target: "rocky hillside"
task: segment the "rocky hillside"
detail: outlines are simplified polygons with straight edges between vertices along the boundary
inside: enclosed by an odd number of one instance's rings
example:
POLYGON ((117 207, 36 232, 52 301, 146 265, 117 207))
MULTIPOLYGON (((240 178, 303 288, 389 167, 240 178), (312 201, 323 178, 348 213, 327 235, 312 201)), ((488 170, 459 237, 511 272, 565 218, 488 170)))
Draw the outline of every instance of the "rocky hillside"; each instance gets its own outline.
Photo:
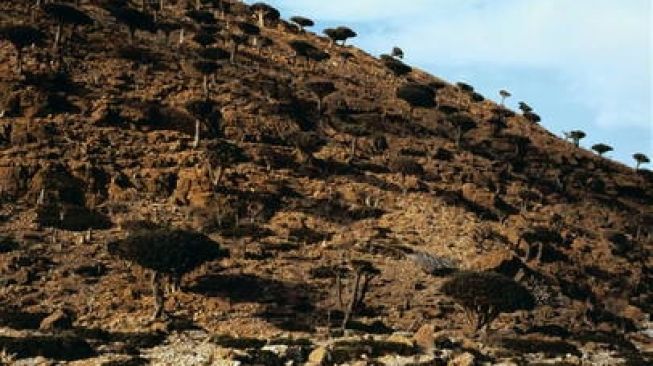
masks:
POLYGON ((0 1, 0 279, 0 343, 6 363, 25 362, 95 364, 211 364, 280 365, 288 361, 333 364, 471 365, 482 362, 512 364, 646 364, 651 361, 653 337, 649 321, 653 306, 653 175, 647 170, 636 171, 563 141, 540 126, 534 113, 515 113, 483 97, 468 85, 445 82, 389 56, 379 58, 293 25, 268 9, 231 1, 185 1, 76 0, 72 12, 32 0, 0 1), (229 252, 229 257, 207 262, 183 278, 180 291, 166 296, 167 321, 150 321, 153 300, 148 271, 110 255, 106 245, 148 225, 202 232, 229 252), (515 280, 535 297, 535 309, 501 314, 485 332, 470 332, 458 302, 443 293, 441 286, 459 271, 493 271, 515 280), (361 264, 365 263, 364 287, 344 332, 340 329, 361 264))

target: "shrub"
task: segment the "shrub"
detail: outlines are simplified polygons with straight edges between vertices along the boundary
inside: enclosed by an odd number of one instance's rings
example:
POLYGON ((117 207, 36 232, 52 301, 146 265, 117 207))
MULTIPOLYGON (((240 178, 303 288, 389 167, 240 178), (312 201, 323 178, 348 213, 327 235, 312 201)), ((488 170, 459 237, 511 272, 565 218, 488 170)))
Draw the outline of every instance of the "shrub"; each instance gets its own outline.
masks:
POLYGON ((199 24, 216 24, 216 19, 212 12, 199 10, 189 10, 184 14, 195 22, 199 24))
POLYGON ((471 130, 477 127, 477 125, 473 118, 467 113, 458 112, 448 116, 447 119, 454 129, 454 136, 457 147, 461 145, 460 144, 464 135, 471 130))
POLYGON ((317 106, 318 114, 321 114, 322 110, 322 105, 325 97, 333 93, 337 90, 334 83, 331 81, 323 79, 313 79, 305 83, 305 85, 310 91, 316 95, 318 103, 317 106))
POLYGON ((572 140, 574 144, 577 148, 580 144, 580 140, 586 137, 586 133, 580 130, 574 130, 567 133, 565 133, 565 137, 572 140))
POLYGON ((473 86, 463 82, 457 82, 456 85, 458 88, 460 90, 467 93, 472 93, 475 91, 473 86))
POLYGON ((315 25, 314 21, 308 18, 300 16, 294 16, 290 18, 291 22, 297 25, 298 28, 303 32, 305 27, 311 27, 315 25))
POLYGON ((641 165, 650 163, 650 159, 645 154, 641 153, 635 153, 633 156, 636 162, 636 169, 639 170, 641 165))
POLYGON ((418 162, 411 158, 406 156, 399 156, 390 161, 389 166, 392 171, 396 173, 400 173, 401 177, 401 183, 403 194, 407 194, 406 193, 408 189, 406 185, 406 176, 410 175, 418 177, 424 174, 424 170, 422 166, 418 162))
POLYGON ((193 41, 203 47, 207 47, 212 45, 216 43, 217 42, 217 38, 212 34, 208 32, 202 31, 200 31, 193 36, 193 41))
POLYGON ((129 31, 129 42, 133 43, 136 30, 152 32, 156 32, 156 24, 153 17, 151 15, 133 8, 117 6, 109 6, 108 9, 110 13, 117 21, 126 25, 129 31))
POLYGON ((322 32, 328 37, 329 37, 332 43, 337 43, 338 41, 342 41, 341 45, 345 45, 347 39, 352 38, 357 36, 357 33, 352 30, 351 28, 342 26, 335 28, 327 28, 322 32))
POLYGON ((396 91, 396 96, 406 102, 410 105, 411 113, 412 114, 413 109, 417 107, 426 108, 430 108, 435 107, 435 91, 431 88, 425 85, 414 83, 409 83, 399 87, 396 91))
POLYGON ((481 94, 477 92, 473 92, 471 95, 471 97, 472 101, 477 102, 483 102, 485 99, 485 97, 481 94))
POLYGON ((72 6, 65 4, 50 3, 43 6, 43 9, 46 14, 57 22, 57 26, 54 43, 54 48, 56 49, 60 42, 63 26, 67 24, 72 26, 71 38, 74 33, 75 28, 78 26, 93 24, 93 20, 84 12, 72 6))
POLYGON ((541 121, 541 117, 539 115, 532 112, 525 112, 523 115, 527 120, 533 123, 538 123, 541 121))
POLYGON ((501 98, 501 106, 505 106, 505 100, 510 97, 512 96, 511 93, 505 90, 501 90, 500 89, 499 94, 501 98))
POLYGON ((259 2, 252 5, 251 8, 256 15, 258 19, 259 27, 263 28, 266 24, 266 20, 270 20, 275 21, 279 19, 280 15, 279 11, 275 8, 265 3, 259 2))
POLYGON ((203 76, 202 85, 204 94, 207 99, 209 94, 208 83, 208 77, 213 74, 219 70, 220 66, 217 62, 210 60, 201 60, 193 63, 193 68, 203 76))
POLYGON ((383 134, 378 133, 372 137, 372 142, 375 152, 380 153, 386 151, 389 147, 389 145, 387 139, 383 134))
POLYGON ((158 320, 164 313, 163 308, 164 300, 159 279, 160 275, 167 275, 177 281, 185 274, 206 262, 221 258, 224 254, 219 245, 203 234, 184 230, 159 228, 152 230, 142 230, 131 233, 127 238, 112 242, 108 246, 109 253, 125 260, 129 261, 154 272, 152 279, 152 287, 156 302, 155 307, 154 318, 158 320))
POLYGON ((253 45, 257 45, 257 39, 261 32, 260 28, 257 26, 248 22, 238 22, 237 25, 239 30, 245 35, 253 38, 253 45))
POLYGON ((12 44, 16 50, 17 54, 17 70, 18 74, 22 74, 23 69, 22 66, 23 64, 22 59, 23 49, 34 44, 35 45, 41 45, 46 35, 35 27, 18 25, 20 26, 8 26, 0 29, 0 39, 4 39, 12 44))
POLYGON ((529 113, 533 111, 532 107, 531 107, 527 104, 524 102, 519 102, 519 108, 524 114, 529 113))
POLYGON ((411 72, 412 68, 401 61, 389 55, 382 54, 380 58, 384 65, 386 67, 392 71, 396 76, 402 76, 407 74, 411 72))
POLYGON ((303 57, 307 60, 321 61, 329 58, 328 54, 318 49, 312 44, 308 42, 300 40, 293 40, 289 42, 290 47, 292 48, 296 55, 296 56, 303 57))
POLYGON ((591 147, 595 152, 601 156, 608 152, 613 151, 613 149, 612 147, 608 145, 603 143, 598 143, 600 144, 596 144, 591 147))
POLYGON ((208 157, 209 167, 211 170, 212 182, 214 186, 218 186, 220 182, 225 169, 229 168, 239 163, 246 161, 246 156, 242 150, 236 145, 221 140, 218 144, 213 144, 207 146, 206 153, 208 157), (214 167, 217 167, 217 173, 213 172, 214 167))
POLYGON ((222 115, 220 111, 219 105, 212 101, 207 99, 203 99, 199 100, 192 100, 185 105, 186 110, 197 120, 202 122, 211 135, 211 137, 219 137, 221 134, 221 128, 220 123, 222 119, 222 115))
POLYGON ((396 58, 403 59, 404 57, 404 53, 402 49, 398 47, 394 47, 392 50, 391 56, 396 58))
POLYGON ((487 326, 502 313, 507 313, 519 310, 532 310, 535 305, 534 297, 525 287, 511 279, 500 274, 489 272, 460 272, 455 275, 442 286, 441 291, 462 306, 475 330, 480 330, 487 326))
POLYGON ((303 162, 307 163, 311 162, 313 158, 312 154, 320 150, 327 142, 315 132, 300 131, 290 134, 287 138, 288 142, 292 144, 297 150, 302 158, 303 162))

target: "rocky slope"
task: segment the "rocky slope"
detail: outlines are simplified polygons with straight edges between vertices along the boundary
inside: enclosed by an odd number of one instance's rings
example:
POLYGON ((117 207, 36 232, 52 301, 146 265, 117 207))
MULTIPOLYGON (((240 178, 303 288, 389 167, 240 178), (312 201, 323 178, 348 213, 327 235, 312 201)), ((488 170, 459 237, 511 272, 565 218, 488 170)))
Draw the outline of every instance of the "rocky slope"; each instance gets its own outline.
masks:
POLYGON ((201 26, 186 13, 196 2, 170 1, 155 16, 159 29, 183 27, 186 40, 180 45, 178 29, 166 38, 163 32, 137 30, 131 45, 126 27, 108 9, 119 1, 77 1, 94 23, 74 29, 65 25, 60 50, 52 50, 56 23, 30 1, 0 2, 0 23, 34 25, 48 36, 41 45, 23 50, 23 75, 16 74, 17 54, 10 42, 0 41, 0 273, 0 344, 11 363, 40 356, 41 362, 76 362, 80 364, 227 364, 222 359, 242 360, 243 364, 281 364, 286 361, 304 362, 310 353, 322 362, 384 362, 388 364, 470 364, 477 362, 642 364, 650 362, 652 338, 647 322, 653 309, 651 258, 653 231, 653 175, 647 170, 636 171, 561 140, 524 115, 508 111, 463 86, 448 83, 416 69, 399 76, 382 60, 351 46, 331 45, 328 39, 300 30, 283 20, 268 19, 258 36, 244 34, 257 20, 249 6, 235 1, 221 11, 208 2, 202 8, 213 14, 216 45, 229 53, 235 40, 242 42, 232 62, 219 60, 218 71, 208 76, 208 99, 204 99, 203 78, 194 65, 203 49, 197 42, 201 26), (205 232, 229 251, 231 257, 206 264, 183 279, 182 291, 170 296, 166 307, 173 316, 168 322, 150 322, 152 300, 147 272, 108 255, 107 242, 124 236, 133 221, 146 221, 205 232), (426 274, 405 253, 427 253, 467 270, 493 270, 515 279, 529 288, 539 303, 533 312, 501 315, 488 335, 466 333, 463 314, 438 290, 447 277, 426 274), (337 292, 341 284, 345 301, 354 276, 340 269, 353 260, 366 260, 379 270, 344 339, 328 341, 328 328, 338 328, 345 308, 337 292), (395 92, 408 82, 426 85, 436 92, 437 107, 411 109, 395 92), (320 100, 311 81, 332 81, 335 90, 320 100))

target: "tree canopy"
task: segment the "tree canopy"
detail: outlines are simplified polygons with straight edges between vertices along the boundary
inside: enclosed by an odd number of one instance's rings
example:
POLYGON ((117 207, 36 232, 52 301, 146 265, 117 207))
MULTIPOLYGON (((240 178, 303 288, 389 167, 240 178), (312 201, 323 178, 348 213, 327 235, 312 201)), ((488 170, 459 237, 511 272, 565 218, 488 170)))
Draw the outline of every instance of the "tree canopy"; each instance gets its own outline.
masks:
POLYGON ((613 151, 613 148, 610 146, 606 144, 602 143, 599 143, 594 145, 593 144, 592 148, 595 152, 601 156, 608 152, 613 151))
POLYGON ((414 83, 408 83, 397 88, 396 93, 397 97, 405 101, 413 108, 417 107, 426 108, 431 108, 436 106, 435 97, 436 93, 433 89, 425 85, 414 83))
POLYGON ((345 26, 340 26, 336 28, 327 28, 322 32, 334 42, 341 41, 343 46, 345 45, 347 39, 356 37, 357 33, 350 28, 345 26))
POLYGON ((311 27, 315 25, 314 21, 308 18, 300 16, 294 16, 290 18, 290 21, 298 26, 302 31, 307 27, 311 27))
POLYGON ((532 310, 536 304, 533 296, 525 287, 511 279, 500 274, 492 272, 459 272, 441 286, 441 291, 458 303, 470 313, 475 313, 476 317, 474 326, 478 330, 488 325, 501 313, 506 313, 521 310, 532 310))

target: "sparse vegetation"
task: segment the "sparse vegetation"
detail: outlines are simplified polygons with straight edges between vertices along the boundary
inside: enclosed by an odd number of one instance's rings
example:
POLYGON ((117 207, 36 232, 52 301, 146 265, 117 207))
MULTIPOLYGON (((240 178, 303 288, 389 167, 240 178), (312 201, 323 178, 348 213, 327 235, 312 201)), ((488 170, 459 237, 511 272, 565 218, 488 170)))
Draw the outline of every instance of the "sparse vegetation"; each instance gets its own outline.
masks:
POLYGON ((497 273, 489 272, 461 272, 455 275, 442 286, 441 291, 462 306, 473 328, 477 331, 485 328, 502 313, 508 313, 520 310, 532 310, 535 304, 533 297, 527 289, 513 280, 497 273))
POLYGON ((308 18, 295 17, 288 21, 264 15, 264 29, 250 3, 236 0, 63 0, 0 1, 0 280, 2 284, 0 362, 56 364, 74 360, 81 364, 208 364, 225 355, 232 362, 255 365, 406 362, 410 364, 571 363, 588 354, 587 362, 611 364, 639 356, 645 315, 651 312, 651 274, 646 265, 652 233, 653 175, 640 157, 635 170, 603 158, 611 147, 602 143, 579 150, 548 132, 532 109, 504 90, 486 98, 468 84, 456 85, 404 64, 403 51, 381 44, 388 54, 378 58, 356 47, 327 46, 330 39, 314 34, 308 18), (49 4, 66 4, 93 18, 93 25, 80 27, 64 22, 57 38, 58 19, 42 10, 49 4), (132 44, 128 41, 127 24, 104 9, 133 9, 152 19, 157 34, 135 21, 132 44), (15 76, 16 52, 6 29, 18 26, 45 33, 17 42, 21 75, 15 76), (460 333, 464 313, 476 328, 506 328, 488 337, 460 333), (499 314, 530 307, 529 292, 538 308, 531 313, 499 314), (461 280, 460 270, 488 270, 473 278, 461 280), (234 258, 220 261, 221 248, 230 248, 234 258), (173 294, 183 277, 183 293, 173 294), (48 49, 59 38, 57 53, 48 49), (439 289, 448 282, 450 296, 439 289))

